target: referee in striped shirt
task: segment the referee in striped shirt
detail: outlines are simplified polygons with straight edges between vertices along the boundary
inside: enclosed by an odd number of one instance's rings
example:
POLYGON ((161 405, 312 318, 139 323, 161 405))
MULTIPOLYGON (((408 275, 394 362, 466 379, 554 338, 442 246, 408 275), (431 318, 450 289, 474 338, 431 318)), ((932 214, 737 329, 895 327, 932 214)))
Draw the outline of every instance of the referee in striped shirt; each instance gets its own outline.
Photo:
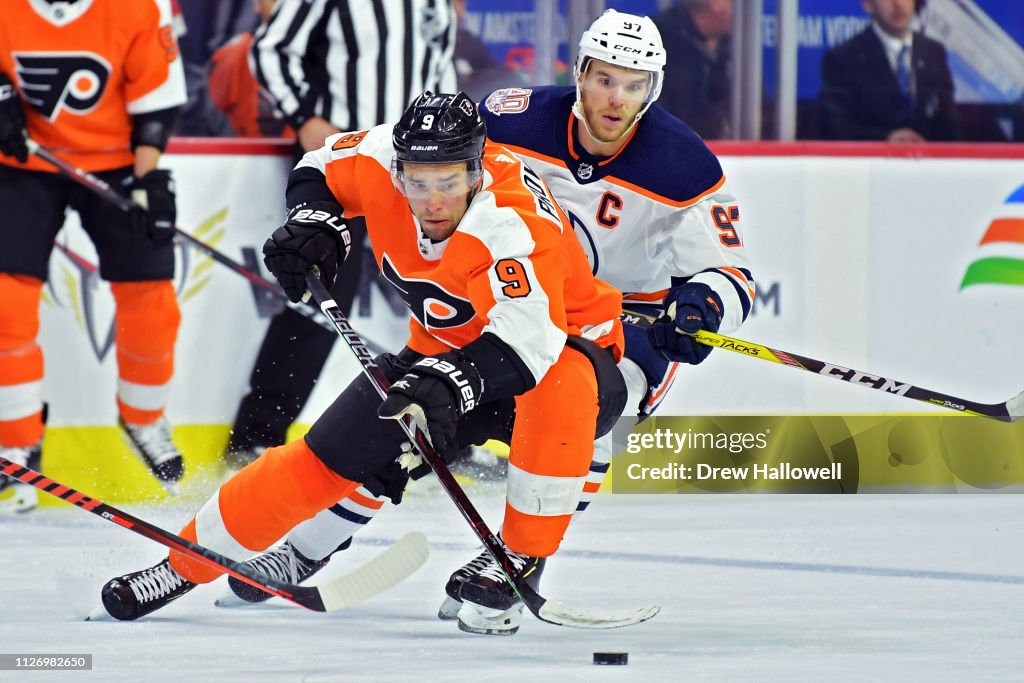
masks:
MULTIPOLYGON (((452 0, 278 0, 270 20, 256 32, 250 61, 259 84, 273 97, 282 116, 297 132, 301 153, 322 147, 325 138, 340 131, 358 131, 399 119, 411 100, 425 90, 450 93, 457 90, 454 53, 457 22, 452 0)), ((250 378, 250 392, 241 400, 224 459, 229 468, 239 468, 254 459, 267 447, 285 443, 287 430, 302 411, 337 337, 287 307, 271 320, 250 378)), ((332 293, 344 313, 348 316, 360 280, 365 230, 361 221, 351 220, 353 247, 332 293)))
POLYGON ((257 34, 252 48, 256 77, 264 88, 275 98, 283 115, 298 132, 305 151, 320 147, 325 137, 339 131, 363 130, 390 121, 397 121, 412 99, 424 91, 455 92, 456 76, 453 57, 457 24, 451 0, 279 0, 272 18, 257 34))

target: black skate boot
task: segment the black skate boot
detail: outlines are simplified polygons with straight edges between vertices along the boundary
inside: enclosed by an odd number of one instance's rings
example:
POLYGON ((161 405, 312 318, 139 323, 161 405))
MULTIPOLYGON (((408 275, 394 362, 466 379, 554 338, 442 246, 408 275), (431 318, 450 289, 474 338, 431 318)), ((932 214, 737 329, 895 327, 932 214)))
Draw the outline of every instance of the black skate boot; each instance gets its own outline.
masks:
MULTIPOLYGON (((487 565, 464 581, 458 594, 463 604, 458 613, 460 630, 471 633, 494 635, 512 635, 518 631, 524 606, 516 591, 506 579, 496 562, 488 555, 487 565)), ((534 589, 538 587, 546 559, 526 556, 505 548, 516 572, 534 589)))
POLYGON ((469 562, 453 572, 445 586, 446 597, 438 610, 438 618, 442 620, 456 620, 462 604, 460 596, 460 590, 463 584, 472 576, 479 572, 491 562, 491 555, 485 550, 469 562))
MULTIPOLYGON (((35 509, 38 503, 38 493, 37 488, 0 474, 0 493, 11 488, 11 494, 0 500, 0 513, 25 513, 35 509)), ((6 447, 0 446, 0 456, 20 465, 41 472, 41 459, 42 441, 31 446, 23 447, 6 447)))
POLYGON ((177 483, 185 473, 182 456, 172 439, 170 425, 164 416, 153 423, 144 425, 130 424, 119 418, 119 425, 131 450, 139 457, 166 489, 173 494, 177 494, 177 483))
MULTIPOLYGON (((287 541, 249 560, 245 564, 250 568, 274 580, 295 584, 300 583, 308 579, 328 564, 333 553, 347 549, 351 544, 351 539, 348 539, 329 555, 321 560, 313 560, 304 556, 287 541)), ((266 602, 272 595, 235 577, 231 576, 228 581, 231 592, 240 600, 250 603, 266 602)), ((231 606, 229 602, 218 599, 218 605, 231 606)))
POLYGON ((190 591, 197 585, 184 578, 170 566, 169 559, 165 559, 155 566, 110 580, 101 591, 102 603, 107 612, 116 619, 126 621, 135 620, 160 608, 190 591))

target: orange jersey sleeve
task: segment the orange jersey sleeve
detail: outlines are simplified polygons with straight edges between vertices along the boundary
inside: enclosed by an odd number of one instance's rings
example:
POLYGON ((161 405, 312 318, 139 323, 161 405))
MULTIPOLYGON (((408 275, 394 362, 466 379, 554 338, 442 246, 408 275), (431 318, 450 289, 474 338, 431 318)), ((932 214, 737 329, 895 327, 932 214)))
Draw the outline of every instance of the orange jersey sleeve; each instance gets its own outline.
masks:
MULTIPOLYGON (((130 147, 131 115, 179 106, 185 102, 184 75, 172 26, 169 0, 95 0, 68 5, 33 2, 29 0, 8 0, 4 5, 0 33, 0 69, 16 82, 26 113, 28 133, 39 144, 51 148, 73 164, 91 172, 130 165, 134 158, 130 147)), ((51 166, 31 156, 26 168, 52 172, 51 166)), ((18 165, 13 159, 0 156, 0 163, 18 165)))

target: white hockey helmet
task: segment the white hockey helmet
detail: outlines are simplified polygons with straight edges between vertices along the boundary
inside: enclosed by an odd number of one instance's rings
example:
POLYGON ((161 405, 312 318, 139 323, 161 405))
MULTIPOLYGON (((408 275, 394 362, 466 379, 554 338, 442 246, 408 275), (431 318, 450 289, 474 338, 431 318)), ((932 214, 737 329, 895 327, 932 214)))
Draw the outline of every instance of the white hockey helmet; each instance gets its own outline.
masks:
POLYGON ((619 137, 625 136, 636 124, 661 93, 664 77, 663 71, 666 61, 666 54, 658 28, 649 17, 617 12, 613 9, 608 9, 581 35, 574 70, 577 95, 573 110, 576 116, 591 133, 582 108, 580 81, 588 66, 590 60, 595 59, 621 67, 650 72, 652 76, 652 83, 643 105, 631 124, 619 137))

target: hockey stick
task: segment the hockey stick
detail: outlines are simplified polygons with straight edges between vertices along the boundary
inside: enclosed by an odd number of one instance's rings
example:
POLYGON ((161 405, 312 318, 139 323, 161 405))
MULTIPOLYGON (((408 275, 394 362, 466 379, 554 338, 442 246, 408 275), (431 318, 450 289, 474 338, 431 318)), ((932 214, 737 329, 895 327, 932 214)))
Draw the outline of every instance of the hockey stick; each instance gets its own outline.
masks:
MULTIPOLYGON (((449 496, 528 608, 540 620, 557 625, 593 629, 606 629, 633 625, 650 619, 660 611, 660 606, 654 605, 630 610, 593 612, 566 607, 542 597, 518 575, 502 544, 492 532, 447 467, 443 460, 434 450, 425 434, 406 416, 399 422, 411 442, 415 444, 449 496)), ((386 397, 390 383, 361 339, 312 270, 305 276, 308 290, 360 363, 363 371, 382 399, 386 397)))
MULTIPOLYGON (((1024 391, 1004 402, 993 404, 980 403, 923 388, 904 382, 866 373, 830 363, 704 330, 691 335, 702 344, 735 352, 747 356, 792 367, 858 385, 968 414, 986 417, 1005 422, 1013 422, 1024 417, 1024 391)), ((622 321, 626 323, 647 327, 654 321, 651 317, 634 311, 623 311, 622 321)))
MULTIPOLYGON (((289 308, 312 320, 325 329, 333 331, 333 327, 319 315, 315 308, 304 303, 291 302, 282 289, 253 271, 178 227, 174 226, 175 234, 209 257, 245 278, 251 283, 281 300, 289 308)), ((26 143, 30 152, 53 166, 69 178, 128 213, 143 209, 136 202, 118 192, 102 179, 59 158, 50 151, 29 138, 26 143)))
POLYGON ((426 536, 419 532, 411 532, 371 560, 350 573, 318 586, 301 586, 275 580, 198 544, 187 540, 51 479, 34 470, 0 456, 0 473, 45 492, 163 545, 205 565, 233 576, 275 596, 281 597, 312 611, 329 612, 344 608, 377 594, 405 579, 425 563, 429 552, 426 536))

